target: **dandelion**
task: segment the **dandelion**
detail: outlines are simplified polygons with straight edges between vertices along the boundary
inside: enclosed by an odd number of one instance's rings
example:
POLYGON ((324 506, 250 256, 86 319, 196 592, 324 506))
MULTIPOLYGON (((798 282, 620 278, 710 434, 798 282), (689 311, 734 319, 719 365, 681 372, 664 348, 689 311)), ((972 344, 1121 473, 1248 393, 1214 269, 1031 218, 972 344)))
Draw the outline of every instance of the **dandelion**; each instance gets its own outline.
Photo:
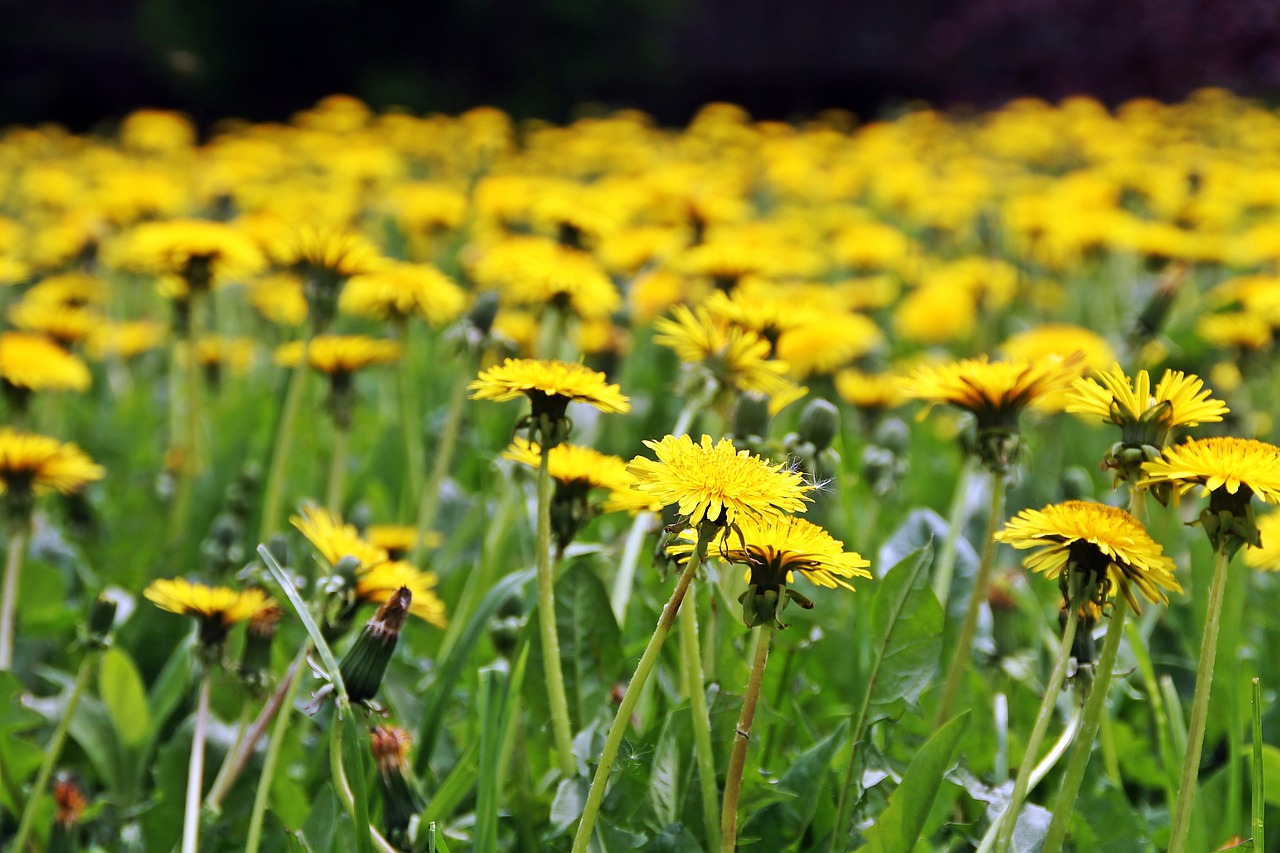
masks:
POLYGON ((1261 542, 1260 546, 1250 545, 1246 550, 1243 557, 1244 563, 1251 568, 1269 572, 1280 571, 1280 512, 1272 512, 1257 518, 1256 524, 1261 542))
POLYGON ((155 580, 144 590, 144 596, 162 609, 171 612, 196 617, 199 627, 199 637, 202 648, 208 652, 216 652, 220 650, 232 625, 249 620, 262 610, 272 605, 271 601, 261 589, 254 588, 239 590, 226 587, 213 587, 200 583, 195 583, 180 578, 155 580))
POLYGON ((83 361, 44 336, 19 332, 0 332, 0 385, 15 414, 20 416, 25 412, 31 394, 38 391, 87 390, 91 381, 89 370, 83 361))
MULTIPOLYGON (((601 453, 591 448, 569 444, 560 444, 550 450, 548 457, 548 472, 555 485, 550 507, 552 531, 556 538, 557 554, 562 555, 577 533, 594 515, 596 510, 588 500, 592 489, 617 491, 628 487, 632 481, 624 460, 618 457, 601 453)), ((542 453, 540 446, 517 436, 510 448, 503 453, 503 458, 534 468, 540 467, 542 453)))
POLYGON ((625 413, 630 411, 629 399, 620 393, 619 385, 607 383, 605 375, 580 364, 557 361, 509 358, 502 364, 485 370, 468 386, 473 399, 503 402, 527 396, 531 403, 531 413, 517 424, 517 429, 526 429, 540 444, 549 449, 567 439, 570 423, 565 416, 569 402, 582 402, 608 413, 625 413))
POLYGON ((466 294, 450 278, 431 265, 390 262, 378 269, 351 277, 338 300, 338 310, 349 315, 392 321, 401 326, 411 317, 418 316, 433 327, 445 326, 460 317, 466 305, 466 294))
MULTIPOLYGON (((1081 611, 1105 605, 1111 596, 1118 599, 1098 666, 1098 677, 1108 685, 1117 654, 1125 603, 1137 613, 1141 611, 1133 588, 1153 603, 1167 603, 1166 591, 1182 591, 1173 575, 1174 565, 1137 520, 1124 510, 1086 501, 1070 501, 1036 510, 1023 510, 994 537, 1018 549, 1033 551, 1023 561, 1028 569, 1058 580, 1062 591, 1065 620, 1057 659, 1051 672, 1008 806, 997 835, 996 850, 1008 850, 1015 823, 1028 788, 1033 762, 1053 712, 1074 646, 1081 611)), ((1085 712, 1079 747, 1072 757, 1059 802, 1070 813, 1101 716, 1105 688, 1091 697, 1085 712)))
POLYGON ((410 768, 408 757, 412 742, 409 732, 393 726, 376 726, 370 734, 370 744, 384 805, 383 823, 387 837, 393 844, 406 845, 408 841, 406 835, 411 821, 420 814, 426 806, 426 801, 410 768))
POLYGON ((770 359, 772 348, 768 340, 749 330, 715 321, 705 309, 699 308, 696 312, 682 305, 673 308, 673 318, 660 318, 654 322, 655 342, 673 349, 682 363, 700 369, 693 374, 695 388, 704 384, 696 377, 700 375, 710 377, 718 391, 754 392, 769 397, 788 394, 795 386, 787 377, 789 365, 783 361, 770 359))
MULTIPOLYGON (((1147 477, 1137 485, 1158 487, 1157 497, 1166 489, 1179 496, 1197 488, 1210 500, 1196 522, 1203 528, 1214 549, 1214 566, 1203 637, 1199 648, 1200 656, 1185 756, 1174 813, 1170 850, 1180 853, 1185 849, 1197 781, 1230 557, 1244 545, 1262 546, 1252 504, 1253 495, 1268 503, 1280 502, 1280 448, 1261 441, 1228 437, 1217 437, 1189 441, 1165 449, 1163 458, 1142 464, 1147 477)), ((1233 772, 1239 770, 1236 760, 1230 761, 1233 772)), ((1232 613, 1232 619, 1242 618, 1242 613, 1232 613)))

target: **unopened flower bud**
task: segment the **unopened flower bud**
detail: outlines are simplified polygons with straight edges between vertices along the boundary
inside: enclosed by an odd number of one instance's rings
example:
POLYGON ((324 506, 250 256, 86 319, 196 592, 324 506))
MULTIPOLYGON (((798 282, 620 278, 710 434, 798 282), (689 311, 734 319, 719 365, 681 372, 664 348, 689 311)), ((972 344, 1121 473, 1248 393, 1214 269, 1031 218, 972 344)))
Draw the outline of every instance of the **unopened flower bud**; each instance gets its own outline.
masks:
POLYGON ((110 641, 110 636, 118 606, 117 601, 100 594, 91 606, 84 641, 91 648, 106 648, 110 641))
POLYGON ((798 431, 801 441, 811 443, 816 451, 820 452, 830 447, 840 429, 839 411, 830 401, 816 397, 808 403, 800 416, 798 431))
POLYGON ((240 678, 253 689, 257 689, 264 685, 270 667, 271 647, 283 611, 274 603, 259 610, 249 621, 246 628, 246 637, 239 669, 240 678))
POLYGON ((373 618, 368 621, 338 667, 349 698, 352 703, 367 702, 376 695, 396 645, 411 602, 411 591, 406 587, 402 587, 379 607, 373 618))
POLYGON ((770 419, 769 412, 769 399, 763 396, 749 393, 741 395, 735 413, 733 427, 734 435, 743 438, 751 436, 762 438, 768 435, 770 419))
POLYGON ((498 311, 499 305, 498 294, 494 291, 486 291, 476 298, 467 317, 469 322, 481 338, 487 337, 491 330, 498 311))

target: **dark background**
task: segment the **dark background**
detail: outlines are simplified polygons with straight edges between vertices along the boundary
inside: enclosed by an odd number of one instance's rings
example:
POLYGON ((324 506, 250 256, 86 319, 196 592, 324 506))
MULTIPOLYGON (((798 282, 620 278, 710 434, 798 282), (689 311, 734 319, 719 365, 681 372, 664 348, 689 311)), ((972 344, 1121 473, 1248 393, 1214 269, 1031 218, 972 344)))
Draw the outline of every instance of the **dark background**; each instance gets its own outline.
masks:
POLYGON ((184 110, 204 125, 225 116, 280 120, 329 93, 352 93, 375 105, 454 113, 482 103, 562 122, 584 104, 644 108, 665 123, 683 124, 701 102, 732 100, 761 118, 790 118, 837 106, 872 116, 914 99, 986 107, 1025 93, 1051 99, 1086 92, 1113 103, 1138 94, 1173 100, 1204 84, 1267 97, 1280 91, 1280 0, 643 0, 421 0, 417 2, 358 2, 354 0, 0 0, 0 125, 57 121, 80 131, 144 105, 184 110))

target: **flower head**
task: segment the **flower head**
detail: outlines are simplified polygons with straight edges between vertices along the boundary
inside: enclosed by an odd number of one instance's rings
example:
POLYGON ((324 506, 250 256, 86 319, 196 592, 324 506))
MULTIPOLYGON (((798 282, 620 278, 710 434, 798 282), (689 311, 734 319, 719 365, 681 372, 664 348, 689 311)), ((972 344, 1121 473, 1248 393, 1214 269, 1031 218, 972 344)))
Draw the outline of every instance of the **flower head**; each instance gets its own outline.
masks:
POLYGON ((329 510, 313 505, 302 507, 301 515, 291 517, 290 521, 316 549, 332 569, 345 557, 350 556, 359 561, 361 567, 366 569, 389 559, 386 550, 363 539, 353 525, 345 524, 339 516, 329 510))
POLYGON ((531 414, 520 423, 536 432, 541 442, 553 447, 567 438, 568 428, 565 413, 569 402, 585 402, 604 412, 623 413, 630 411, 629 399, 620 393, 619 385, 608 383, 604 374, 580 364, 551 360, 517 359, 508 358, 503 364, 484 370, 469 386, 472 398, 500 402, 527 396, 531 402, 531 414))
POLYGON ((44 336, 19 332, 0 332, 0 380, 6 389, 20 390, 25 393, 47 390, 86 390, 90 384, 90 373, 83 361, 44 336))
POLYGON ((1199 485, 1202 495, 1223 492, 1233 495, 1243 492, 1247 495, 1255 495, 1268 504, 1280 502, 1280 448, 1262 441, 1229 437, 1212 437, 1185 442, 1165 449, 1162 459, 1146 463, 1143 467, 1148 477, 1144 484, 1169 483, 1177 493, 1184 494, 1199 485))
POLYGON ((1066 595, 1069 573, 1081 573, 1082 588, 1093 590, 1089 599, 1098 603, 1119 592, 1136 612, 1141 608, 1131 588, 1136 587, 1146 599, 1154 603, 1167 602, 1166 591, 1182 591, 1173 575, 1174 565, 1140 523, 1125 511, 1102 504, 1082 501, 1069 501, 1039 510, 1025 510, 1009 521, 994 538, 1018 549, 1037 549, 1023 560, 1025 566, 1050 578, 1059 578, 1066 595))
POLYGON ((226 587, 212 587, 199 583, 193 583, 181 578, 155 580, 144 590, 144 596, 162 609, 175 613, 196 616, 200 623, 201 643, 207 648, 220 647, 231 625, 251 618, 261 610, 271 605, 271 601, 261 589, 236 590, 226 587))
POLYGON ((173 295, 184 297, 211 287, 254 274, 264 266, 265 260, 252 239, 238 228, 219 222, 195 219, 175 219, 142 224, 125 234, 115 251, 113 259, 118 266, 160 276, 179 276, 183 283, 173 295))
POLYGON ((380 269, 355 276, 349 280, 339 299, 339 310, 348 314, 376 319, 401 321, 417 315, 433 326, 443 326, 458 318, 466 307, 466 296, 462 289, 437 268, 427 264, 389 263, 380 269))
MULTIPOLYGON (((579 530, 594 517, 598 509, 590 500, 591 489, 619 490, 627 487, 632 479, 626 468, 626 462, 618 457, 601 453, 588 447, 563 443, 550 448, 547 459, 548 473, 554 482, 555 487, 550 506, 551 526, 561 555, 575 537, 579 530)), ((517 436, 502 457, 536 469, 540 467, 542 455, 540 445, 517 436)))
POLYGON ((766 396, 785 395, 795 387, 787 377, 790 368, 786 362, 770 359, 772 348, 768 340, 750 330, 717 321, 703 307, 695 311, 679 304, 672 310, 673 318, 660 318, 654 322, 655 342, 673 349, 683 364, 703 366, 723 389, 733 388, 740 392, 755 392, 766 396))
MULTIPOLYGON (((743 595, 744 619, 748 627, 763 623, 784 627, 777 620, 777 615, 790 599, 807 609, 813 606, 810 600, 787 588, 798 572, 815 584, 830 589, 840 587, 853 589, 846 579, 855 577, 870 578, 869 562, 856 553, 844 551, 842 542, 833 538, 820 526, 794 516, 775 516, 764 518, 744 519, 737 529, 723 528, 710 543, 709 550, 717 551, 726 562, 747 565, 748 591, 743 595)), ((696 534, 689 529, 681 535, 681 540, 667 548, 670 553, 688 555, 695 549, 696 534)))
POLYGON ((775 465, 744 450, 738 450, 729 439, 723 438, 716 444, 705 434, 697 445, 687 435, 675 436, 669 435, 658 441, 643 442, 656 454, 656 461, 638 455, 626 468, 637 479, 632 487, 659 500, 665 505, 675 505, 690 527, 699 527, 704 521, 716 526, 733 526, 740 517, 759 518, 803 510, 811 486, 797 473, 780 464, 775 465))
POLYGON ((1267 571, 1280 571, 1280 512, 1271 512, 1256 519, 1256 523, 1261 542, 1261 546, 1250 546, 1245 552, 1243 558, 1245 565, 1255 569, 1267 571))
POLYGON ((66 494, 76 494, 89 483, 105 477, 105 469, 94 462, 74 444, 61 442, 48 436, 22 432, 6 427, 0 429, 0 496, 4 497, 12 518, 24 519, 28 516, 34 496, 51 492, 66 494))

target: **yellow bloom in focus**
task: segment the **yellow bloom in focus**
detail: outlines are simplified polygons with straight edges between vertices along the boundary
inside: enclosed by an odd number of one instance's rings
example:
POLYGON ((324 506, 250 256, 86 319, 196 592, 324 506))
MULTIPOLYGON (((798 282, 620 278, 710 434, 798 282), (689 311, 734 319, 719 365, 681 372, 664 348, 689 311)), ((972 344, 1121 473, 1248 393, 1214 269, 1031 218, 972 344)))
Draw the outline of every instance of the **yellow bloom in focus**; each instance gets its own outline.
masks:
POLYGON ((174 613, 194 616, 199 620, 201 645, 208 650, 220 649, 232 624, 251 619, 260 611, 272 605, 271 599, 260 589, 254 588, 241 591, 225 587, 212 587, 198 583, 192 583, 182 578, 154 580, 144 591, 144 596, 162 609, 174 613))
POLYGON ((466 297, 462 289, 433 265, 389 262, 382 269, 352 277, 341 294, 338 305, 340 311, 347 314, 375 319, 402 321, 412 316, 418 316, 433 326, 444 326, 458 318, 466 307, 466 297))
POLYGON ((356 579, 356 595, 361 601, 382 604, 389 600, 403 587, 407 587, 412 595, 409 613, 439 628, 447 628, 446 607, 434 591, 439 581, 434 573, 422 571, 403 561, 389 561, 357 570, 356 579))
POLYGON ((538 414, 539 404, 550 398, 559 398, 566 404, 571 401, 587 403, 604 412, 623 413, 630 411, 629 399, 620 393, 619 385, 608 383, 604 374, 580 364, 552 360, 518 359, 507 358, 503 364, 485 370, 468 386, 473 399, 490 400, 503 402, 527 396, 534 402, 534 415, 538 414))
POLYGON ((0 381, 4 386, 27 391, 87 390, 91 381, 89 370, 83 361, 44 336, 18 332, 0 332, 0 381))
POLYGON ((1117 363, 1109 371, 1096 373, 1096 378, 1080 378, 1073 383, 1065 411, 1075 414, 1092 415, 1118 425, 1156 418, 1166 431, 1183 426, 1197 426, 1202 423, 1219 422, 1229 411, 1224 402, 1212 398, 1199 377, 1179 371, 1166 370, 1155 390, 1151 390, 1149 373, 1145 370, 1139 371, 1132 382, 1117 363))
POLYGON ((738 450, 729 439, 723 438, 716 444, 705 434, 697 445, 686 435, 668 437, 643 443, 656 454, 656 461, 640 456, 634 458, 626 469, 637 479, 632 487, 659 500, 665 506, 674 505, 690 526, 697 527, 705 521, 722 526, 734 525, 740 517, 757 518, 802 511, 811 487, 800 474, 781 464, 774 465, 746 450, 738 450))
POLYGON ((743 392, 756 392, 770 397, 791 391, 795 386, 786 378, 790 366, 782 361, 768 359, 772 348, 767 340, 749 329, 717 323, 703 307, 693 312, 687 306, 679 305, 673 309, 673 318, 658 318, 654 324, 654 342, 672 348, 682 363, 689 365, 704 365, 724 388, 731 387, 743 392))
POLYGON ((1144 463, 1143 468, 1147 475, 1142 485, 1167 483, 1180 495, 1200 486, 1202 496, 1223 491, 1230 495, 1238 495, 1243 489, 1245 496, 1255 495, 1268 504, 1280 502, 1280 448, 1262 441, 1229 437, 1212 437, 1188 441, 1182 444, 1166 448, 1162 459, 1144 463))
POLYGON ((290 521, 316 549, 332 569, 345 557, 350 556, 359 561, 361 567, 367 568, 388 561, 388 551, 363 539, 354 526, 344 523, 338 515, 326 509, 312 505, 302 507, 301 516, 291 516, 290 521))
POLYGON ((1257 518, 1256 522, 1261 541, 1261 547, 1251 546, 1245 551, 1243 558, 1245 565, 1255 569, 1266 571, 1280 571, 1280 512, 1272 512, 1257 518))
POLYGON ((6 426, 0 429, 0 495, 8 494, 11 500, 52 492, 71 494, 78 492, 91 482, 103 479, 106 469, 94 462, 76 445, 38 434, 20 432, 6 426))
POLYGON ((1083 501, 1069 501, 1039 510, 1023 510, 993 537, 1018 549, 1037 549, 1023 560, 1029 570, 1044 573, 1049 579, 1062 577, 1063 590, 1067 589, 1064 573, 1074 571, 1083 572, 1086 588, 1095 584, 1093 600, 1098 603, 1119 591, 1136 613, 1141 609, 1132 590, 1134 586, 1152 603, 1167 603, 1166 591, 1183 591, 1173 574, 1175 566, 1141 524, 1125 511, 1102 504, 1083 501))
MULTIPOLYGON (((589 447, 569 444, 560 444, 550 449, 548 460, 548 470, 552 479, 569 486, 615 490, 628 487, 632 479, 627 472, 627 463, 619 457, 601 453, 589 447)), ((541 462, 541 451, 539 445, 517 436, 510 447, 502 454, 503 458, 537 469, 541 462)))
MULTIPOLYGON (((871 578, 870 563, 857 553, 844 551, 844 542, 834 539, 824 528, 798 517, 781 515, 764 518, 744 519, 737 530, 723 528, 710 542, 707 553, 717 553, 728 563, 748 565, 747 581, 751 582, 756 573, 765 572, 791 583, 797 571, 817 586, 832 589, 839 587, 853 590, 846 578, 871 578)), ((697 533, 690 530, 682 533, 679 542, 668 547, 669 552, 675 554, 692 554, 697 533)))
POLYGON ((399 360, 402 354, 402 345, 396 341, 376 339, 360 335, 343 335, 327 334, 317 336, 308 343, 300 341, 286 343, 276 350, 276 361, 283 366, 295 367, 301 363, 305 348, 307 363, 314 369, 330 375, 347 375, 367 367, 391 364, 399 360))

